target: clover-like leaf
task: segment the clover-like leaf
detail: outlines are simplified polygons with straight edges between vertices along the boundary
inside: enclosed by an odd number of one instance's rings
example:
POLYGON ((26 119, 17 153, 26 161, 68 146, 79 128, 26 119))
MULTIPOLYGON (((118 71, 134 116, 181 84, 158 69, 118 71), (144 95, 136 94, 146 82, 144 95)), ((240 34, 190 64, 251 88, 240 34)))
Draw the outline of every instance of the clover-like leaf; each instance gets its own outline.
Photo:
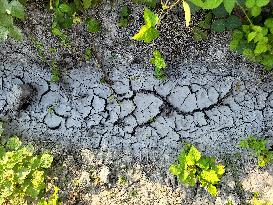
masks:
POLYGON ((6 147, 11 150, 17 150, 21 147, 22 143, 18 137, 14 136, 14 137, 9 138, 6 144, 6 147))

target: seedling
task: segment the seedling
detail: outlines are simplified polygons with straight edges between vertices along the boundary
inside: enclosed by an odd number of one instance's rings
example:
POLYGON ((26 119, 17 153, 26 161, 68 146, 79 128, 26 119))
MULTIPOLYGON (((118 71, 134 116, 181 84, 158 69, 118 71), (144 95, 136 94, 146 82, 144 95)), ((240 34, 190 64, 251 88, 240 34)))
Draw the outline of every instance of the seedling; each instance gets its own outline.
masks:
POLYGON ((161 80, 165 78, 165 74, 164 70, 167 66, 164 59, 161 55, 159 51, 157 50, 156 49, 153 53, 153 58, 151 58, 151 64, 154 65, 155 69, 154 74, 156 78, 161 79, 161 80))
POLYGON ((246 139, 241 141, 239 145, 240 147, 245 148, 252 151, 254 154, 258 159, 258 165, 259 167, 263 167, 267 165, 269 163, 273 161, 273 151, 270 151, 267 147, 267 140, 262 139, 258 139, 251 135, 246 139))
POLYGON ((100 25, 99 21, 94 18, 88 18, 85 23, 87 28, 87 31, 94 33, 96 33, 100 31, 100 25))
POLYGON ((213 197, 217 196, 217 187, 216 187, 225 171, 225 166, 216 164, 215 158, 204 156, 192 145, 186 144, 182 150, 179 156, 177 161, 171 165, 169 169, 171 173, 177 177, 179 182, 192 187, 200 185, 206 189, 213 197))

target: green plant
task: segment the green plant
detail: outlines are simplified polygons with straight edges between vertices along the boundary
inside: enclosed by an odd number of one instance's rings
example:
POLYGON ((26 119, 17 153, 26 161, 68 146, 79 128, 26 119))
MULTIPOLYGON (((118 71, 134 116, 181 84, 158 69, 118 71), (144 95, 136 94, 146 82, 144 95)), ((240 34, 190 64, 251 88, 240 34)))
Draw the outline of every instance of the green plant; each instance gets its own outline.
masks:
POLYGON ((259 193, 257 192, 255 192, 251 202, 252 202, 253 205, 271 205, 273 204, 269 202, 264 200, 259 199, 259 193))
POLYGON ((125 7, 124 5, 119 13, 119 19, 118 23, 119 27, 127 27, 128 25, 129 24, 131 11, 128 6, 125 5, 125 7))
POLYGON ((25 18, 25 14, 24 7, 20 2, 16 0, 12 0, 11 2, 7 0, 0 0, 0 43, 5 41, 8 37, 9 36, 17 40, 21 40, 23 38, 21 30, 16 26, 14 24, 14 18, 17 18, 22 20, 25 18))
POLYGON ((186 144, 182 150, 179 156, 177 161, 171 165, 169 169, 172 174, 178 177, 179 182, 189 186, 193 187, 200 184, 202 188, 203 187, 213 196, 217 196, 217 189, 216 185, 219 183, 221 178, 225 171, 224 165, 217 165, 214 158, 210 157, 204 156, 192 145, 186 144))
POLYGON ((2 136, 0 151, 0 204, 25 204, 40 199, 43 194, 46 186, 45 182, 46 170, 50 167, 53 160, 53 156, 47 153, 43 153, 39 155, 34 155, 34 148, 32 145, 28 145, 24 146, 18 137, 15 136, 8 139, 9 140, 4 140, 2 134, 3 130, 2 128, 2 124, 0 124, 1 128, 1 138, 2 136))
POLYGON ((63 204, 59 202, 59 198, 58 194, 59 188, 55 186, 54 187, 54 191, 50 197, 49 198, 49 199, 42 198, 37 205, 60 205, 63 204))
POLYGON ((92 53, 90 48, 86 48, 85 51, 84 55, 85 57, 85 61, 90 61, 91 57, 92 57, 92 53))
POLYGON ((97 20, 93 18, 88 18, 85 23, 87 28, 87 31, 95 33, 100 31, 100 22, 97 20))
POLYGON ((245 148, 252 151, 258 159, 258 165, 259 167, 263 167, 267 165, 269 163, 273 161, 273 151, 270 151, 266 146, 268 142, 267 141, 267 140, 262 139, 258 139, 251 135, 246 139, 245 140, 241 140, 239 145, 241 148, 245 148))
POLYGON ((155 69, 154 73, 155 77, 159 79, 163 79, 165 78, 165 74, 164 70, 167 66, 164 60, 164 58, 162 58, 161 54, 158 50, 154 50, 156 51, 153 51, 153 58, 151 58, 151 64, 154 65, 155 69))
POLYGON ((146 8, 144 10, 144 16, 145 25, 142 26, 138 33, 133 36, 132 39, 135 40, 144 41, 145 43, 149 43, 151 42, 158 37, 159 37, 159 33, 156 27, 159 22, 159 18, 158 15, 151 11, 150 9, 146 8))

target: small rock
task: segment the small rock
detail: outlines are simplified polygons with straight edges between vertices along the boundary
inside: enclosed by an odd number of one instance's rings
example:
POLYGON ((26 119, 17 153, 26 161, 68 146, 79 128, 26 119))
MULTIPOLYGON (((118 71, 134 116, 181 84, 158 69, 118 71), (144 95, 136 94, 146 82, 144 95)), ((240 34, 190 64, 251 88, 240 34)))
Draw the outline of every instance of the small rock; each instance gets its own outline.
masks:
POLYGON ((109 178, 110 172, 109 168, 107 166, 103 166, 100 172, 99 171, 99 176, 101 183, 104 183, 105 184, 109 182, 109 178))

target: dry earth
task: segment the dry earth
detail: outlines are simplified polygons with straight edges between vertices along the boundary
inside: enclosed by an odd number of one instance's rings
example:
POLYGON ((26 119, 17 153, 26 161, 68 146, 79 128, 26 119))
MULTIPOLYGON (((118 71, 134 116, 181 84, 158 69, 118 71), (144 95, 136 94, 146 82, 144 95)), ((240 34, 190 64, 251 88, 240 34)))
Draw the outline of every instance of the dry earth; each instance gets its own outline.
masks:
POLYGON ((36 143, 40 149, 51 149, 57 158, 52 173, 60 178, 55 182, 62 188, 61 194, 65 204, 165 204, 227 204, 230 199, 235 204, 244 204, 251 199, 253 192, 259 192, 261 197, 273 202, 273 179, 272 165, 262 169, 258 169, 254 158, 237 147, 239 141, 251 134, 255 134, 259 137, 266 137, 272 144, 273 105, 272 76, 268 73, 263 73, 260 67, 246 62, 242 57, 228 51, 229 34, 212 34, 207 42, 195 43, 189 30, 184 27, 180 9, 168 17, 161 26, 162 36, 156 43, 168 61, 167 78, 163 81, 154 79, 152 69, 148 64, 150 47, 129 39, 137 30, 141 22, 141 6, 136 7, 131 16, 135 18, 127 29, 119 29, 116 24, 117 14, 121 4, 110 5, 106 3, 97 10, 89 13, 101 19, 103 29, 98 35, 85 33, 83 26, 74 26, 70 49, 63 48, 49 32, 50 15, 41 8, 29 7, 29 25, 25 24, 25 40, 18 43, 11 40, 0 45, 0 118, 4 120, 9 134, 18 134, 27 142, 36 143), (203 153, 214 156, 226 166, 226 173, 219 187, 219 195, 216 199, 212 198, 202 189, 194 190, 178 185, 176 180, 168 172, 168 167, 174 160, 183 146, 183 142, 188 142, 197 146, 203 153), (54 58, 60 63, 62 78, 59 83, 50 83, 50 68, 40 61, 31 36, 36 36, 36 41, 45 45, 44 52, 47 59, 54 58), (91 62, 82 62, 84 49, 88 47, 96 48, 91 62), (22 84, 32 85, 32 99, 25 99, 22 84), (58 51, 56 55, 49 54, 50 47, 56 47, 58 51), (101 79, 107 75, 107 83, 103 83, 101 79))

